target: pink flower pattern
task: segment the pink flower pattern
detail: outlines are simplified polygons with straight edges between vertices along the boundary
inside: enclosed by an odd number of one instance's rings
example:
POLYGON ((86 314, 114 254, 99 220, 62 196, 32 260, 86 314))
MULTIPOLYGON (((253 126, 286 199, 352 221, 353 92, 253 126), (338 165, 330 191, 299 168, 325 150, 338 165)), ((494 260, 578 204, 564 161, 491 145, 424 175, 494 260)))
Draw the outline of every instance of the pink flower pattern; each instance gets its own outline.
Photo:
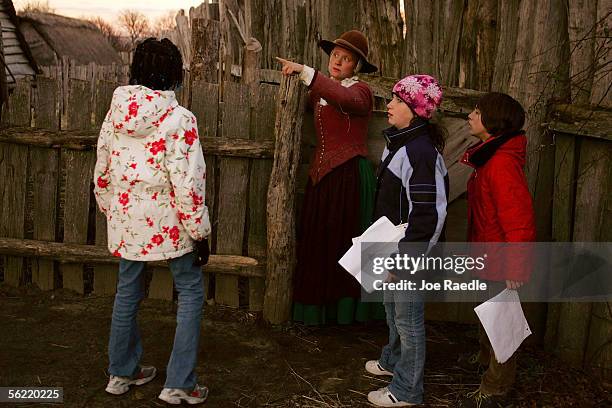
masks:
POLYGON ((94 178, 94 192, 99 206, 106 215, 109 227, 108 247, 112 255, 133 260, 158 260, 172 258, 192 251, 192 239, 202 239, 210 233, 208 210, 204 202, 205 190, 205 164, 197 132, 197 125, 194 115, 177 104, 173 92, 152 91, 140 86, 127 86, 117 88, 108 114, 100 132, 94 178), (132 136, 135 132, 133 123, 139 123, 137 140, 132 136), (143 127, 150 133, 142 134, 143 127), (171 174, 181 175, 175 179, 171 174))

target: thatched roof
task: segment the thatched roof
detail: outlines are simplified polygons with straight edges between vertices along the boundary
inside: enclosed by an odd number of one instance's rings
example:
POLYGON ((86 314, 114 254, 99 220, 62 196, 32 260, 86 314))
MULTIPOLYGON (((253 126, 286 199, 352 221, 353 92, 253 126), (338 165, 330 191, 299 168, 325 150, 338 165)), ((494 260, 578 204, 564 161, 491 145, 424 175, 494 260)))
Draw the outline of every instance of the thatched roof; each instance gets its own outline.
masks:
POLYGON ((99 65, 109 65, 113 63, 121 64, 121 59, 118 53, 109 43, 94 25, 86 21, 48 13, 25 13, 21 18, 21 29, 30 46, 34 58, 39 65, 44 66, 55 65, 62 57, 67 56, 78 64, 86 64, 93 62, 99 65))

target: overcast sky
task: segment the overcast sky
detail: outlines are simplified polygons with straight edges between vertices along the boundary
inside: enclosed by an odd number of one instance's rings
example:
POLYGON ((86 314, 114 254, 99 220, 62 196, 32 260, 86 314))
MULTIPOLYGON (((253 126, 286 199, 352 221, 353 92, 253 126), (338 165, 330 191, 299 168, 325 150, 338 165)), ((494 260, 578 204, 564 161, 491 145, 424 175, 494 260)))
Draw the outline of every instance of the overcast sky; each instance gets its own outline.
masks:
MULTIPOLYGON (((134 9, 139 11, 146 15, 152 20, 171 11, 175 11, 179 9, 184 9, 188 10, 190 6, 196 6, 202 3, 202 0, 94 0, 48 0, 49 6, 55 9, 56 14, 74 17, 82 17, 99 16, 112 23, 116 18, 120 10, 127 9, 134 9)), ((41 0, 12 0, 16 9, 20 9, 25 4, 35 2, 41 2, 41 0)))

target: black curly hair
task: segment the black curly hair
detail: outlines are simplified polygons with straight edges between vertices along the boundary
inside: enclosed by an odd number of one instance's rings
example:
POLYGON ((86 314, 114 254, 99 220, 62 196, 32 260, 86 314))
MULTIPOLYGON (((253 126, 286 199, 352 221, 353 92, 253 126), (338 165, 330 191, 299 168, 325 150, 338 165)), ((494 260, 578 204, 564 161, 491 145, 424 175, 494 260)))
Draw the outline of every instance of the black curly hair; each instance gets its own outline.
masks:
POLYGON ((142 85, 154 90, 162 91, 175 89, 181 85, 183 81, 183 63, 180 51, 171 41, 166 38, 159 40, 152 37, 146 39, 136 47, 130 69, 130 79, 129 83, 132 85, 142 85))

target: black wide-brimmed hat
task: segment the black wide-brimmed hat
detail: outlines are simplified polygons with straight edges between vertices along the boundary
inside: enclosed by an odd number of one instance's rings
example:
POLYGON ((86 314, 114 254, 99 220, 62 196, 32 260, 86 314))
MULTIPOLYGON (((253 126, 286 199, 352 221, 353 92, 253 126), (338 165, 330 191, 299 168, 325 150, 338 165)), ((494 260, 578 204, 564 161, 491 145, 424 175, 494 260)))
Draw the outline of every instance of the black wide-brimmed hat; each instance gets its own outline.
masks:
POLYGON ((376 72, 379 68, 367 61, 368 50, 369 48, 367 39, 359 30, 352 30, 342 34, 339 38, 333 41, 325 40, 321 40, 318 45, 325 52, 330 55, 334 47, 339 46, 356 54, 361 58, 363 64, 359 72, 368 73, 376 72))

